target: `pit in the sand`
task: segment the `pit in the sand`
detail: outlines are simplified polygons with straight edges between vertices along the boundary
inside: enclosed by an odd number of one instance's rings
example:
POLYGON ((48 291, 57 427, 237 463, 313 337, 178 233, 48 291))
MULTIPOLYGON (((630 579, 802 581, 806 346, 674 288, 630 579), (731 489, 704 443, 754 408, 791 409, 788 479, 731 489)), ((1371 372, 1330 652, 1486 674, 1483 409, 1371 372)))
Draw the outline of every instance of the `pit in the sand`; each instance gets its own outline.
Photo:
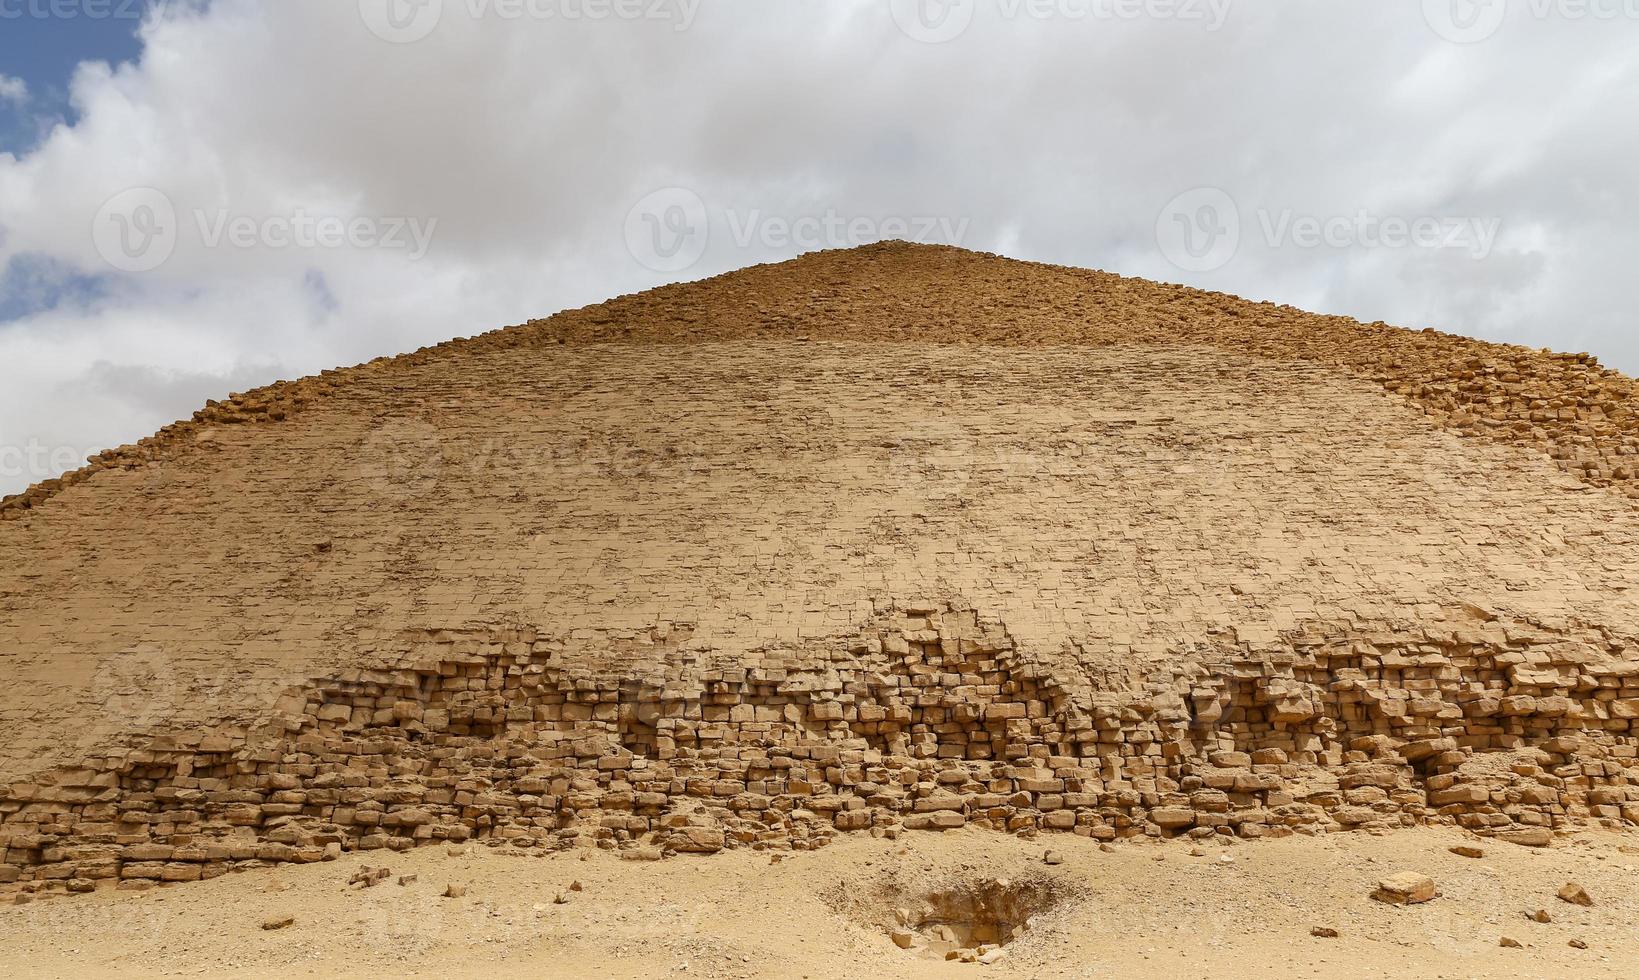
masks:
POLYGON ((1050 883, 1039 881, 1011 881, 1005 878, 954 882, 948 887, 915 896, 907 895, 903 904, 895 910, 896 925, 890 932, 893 941, 902 949, 954 961, 989 964, 1007 957, 1006 946, 1022 936, 1041 914, 1051 909, 1057 900, 1050 883))

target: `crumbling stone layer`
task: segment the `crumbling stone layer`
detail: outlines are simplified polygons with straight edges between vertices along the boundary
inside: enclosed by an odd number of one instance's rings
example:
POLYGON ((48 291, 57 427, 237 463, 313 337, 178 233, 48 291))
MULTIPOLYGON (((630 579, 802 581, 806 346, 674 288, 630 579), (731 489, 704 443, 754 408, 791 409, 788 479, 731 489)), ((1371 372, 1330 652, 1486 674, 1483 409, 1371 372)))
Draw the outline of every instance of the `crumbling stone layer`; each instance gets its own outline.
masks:
POLYGON ((887 610, 858 635, 761 655, 755 667, 705 668, 684 652, 690 629, 676 624, 635 636, 562 638, 524 629, 454 630, 404 637, 403 667, 322 677, 286 692, 266 726, 160 738, 148 747, 8 787, 0 799, 0 880, 33 891, 83 887, 100 880, 189 881, 246 865, 325 860, 326 854, 483 837, 521 846, 658 847, 672 853, 711 853, 727 847, 812 848, 847 830, 886 834, 974 825, 1015 832, 1064 831, 1106 840, 1143 835, 1256 837, 1428 823, 1453 824, 1525 844, 1547 844, 1553 829, 1593 822, 1616 828, 1639 823, 1639 662, 1588 663, 1592 637, 1569 637, 1463 610, 1435 630, 1354 632, 1312 623, 1285 656, 1200 648, 1129 692, 1100 691, 1084 677, 1058 676, 1021 656, 1004 624, 956 603, 887 610), (647 654, 652 669, 630 677, 558 665, 574 643, 624 643, 647 654))
MULTIPOLYGON (((394 638, 408 631, 524 624, 552 633, 642 631, 665 621, 693 623, 689 652, 725 666, 750 666, 756 651, 863 628, 880 603, 961 595, 1006 621, 1017 644, 1046 667, 1108 675, 1110 688, 1200 642, 1247 643, 1276 653, 1305 621, 1425 624, 1430 610, 1468 603, 1563 632, 1591 624, 1610 632, 1619 660, 1639 621, 1639 533, 1625 498, 1580 486, 1539 454, 1455 436, 1382 391, 1306 361, 1279 362, 1199 346, 993 347, 763 341, 672 345, 568 344, 548 359, 522 349, 427 365, 415 382, 366 378, 282 425, 211 427, 169 462, 72 488, 28 520, 0 524, 0 548, 25 558, 0 565, 0 653, 10 684, 0 695, 0 785, 110 748, 134 746, 155 726, 185 731, 227 721, 250 727, 290 683, 347 669, 395 665, 394 638)), ((583 666, 640 672, 645 656, 618 646, 577 648, 583 666)))

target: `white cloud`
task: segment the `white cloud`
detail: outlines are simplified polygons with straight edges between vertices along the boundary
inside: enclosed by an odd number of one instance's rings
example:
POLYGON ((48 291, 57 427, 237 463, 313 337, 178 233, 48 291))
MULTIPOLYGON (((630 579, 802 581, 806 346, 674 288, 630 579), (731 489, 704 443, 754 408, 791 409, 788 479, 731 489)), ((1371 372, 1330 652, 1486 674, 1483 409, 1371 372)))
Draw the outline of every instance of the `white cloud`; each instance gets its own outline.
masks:
MULTIPOLYGON (((895 229, 894 218, 985 250, 1195 284, 1326 311, 1600 354, 1609 363, 1639 371, 1625 270, 1639 247, 1639 196, 1627 171, 1639 148, 1639 22, 1582 19, 1522 4, 1491 38, 1452 45, 1428 27, 1419 2, 1109 4, 975 0, 972 22, 949 42, 921 43, 895 25, 917 1, 452 0, 417 7, 399 0, 217 0, 209 6, 177 5, 145 28, 145 57, 133 67, 82 66, 71 88, 81 118, 18 159, 0 156, 0 264, 22 254, 102 281, 0 327, 0 444, 90 448, 131 440, 195 409, 207 391, 224 392, 495 327, 677 278, 691 278, 895 229), (1270 243, 1262 225, 1284 214, 1317 222, 1428 218, 1501 222, 1484 259, 1451 249, 1270 243), (1169 261, 1155 234, 1166 203, 1197 186, 1223 189, 1241 217, 1240 247, 1225 264, 1192 273, 1169 261), (677 272, 651 252, 680 212, 629 215, 638 200, 671 185, 695 195, 711 226, 698 261, 677 272), (426 21, 380 19, 389 7, 442 14, 419 41, 392 44, 371 31, 422 33, 426 21), (433 234, 425 257, 394 245, 394 223, 415 221, 433 234), (1220 31, 1167 13, 1192 8, 1224 14, 1220 31)), ((1 492, 50 474, 0 472, 1 492)))
POLYGON ((20 105, 28 100, 28 87, 23 79, 0 73, 0 102, 10 102, 20 105))

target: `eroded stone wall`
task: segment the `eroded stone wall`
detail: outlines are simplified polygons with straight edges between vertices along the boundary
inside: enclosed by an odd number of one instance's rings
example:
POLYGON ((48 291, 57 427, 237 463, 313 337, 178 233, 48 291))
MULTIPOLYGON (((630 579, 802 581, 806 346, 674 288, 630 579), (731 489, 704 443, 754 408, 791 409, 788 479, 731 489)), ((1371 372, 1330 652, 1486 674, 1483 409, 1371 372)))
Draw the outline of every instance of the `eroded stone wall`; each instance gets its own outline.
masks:
MULTIPOLYGON (((1084 661, 1112 670, 1166 664, 1201 637, 1279 651, 1278 638, 1306 621, 1412 621, 1467 601, 1562 630, 1575 618, 1631 634, 1639 620, 1639 531, 1627 500, 1577 485, 1538 454, 1454 437, 1389 395, 1325 368, 1178 345, 1083 349, 808 343, 566 346, 546 361, 530 350, 426 366, 414 384, 364 379, 281 424, 216 426, 166 465, 102 476, 1 529, 0 598, 0 784, 79 759, 163 723, 180 730, 230 717, 247 723, 293 681, 392 662, 404 631, 525 623, 553 635, 690 621, 690 650, 734 666, 762 649, 861 629, 883 597, 963 596, 1005 620, 1016 645, 1043 659, 1076 643, 1084 661)), ((617 650, 585 648, 585 663, 615 671, 617 650)))
POLYGON ((760 652, 739 667, 709 663, 687 649, 688 624, 557 637, 522 628, 425 632, 404 636, 399 668, 346 672, 294 686, 260 725, 157 736, 150 745, 7 787, 0 803, 0 882, 31 895, 91 889, 99 883, 197 880, 243 867, 474 838, 520 847, 602 846, 648 857, 737 847, 812 848, 848 831, 888 834, 974 825, 1022 834, 1061 830, 1107 840, 1143 835, 1266 836, 1441 822, 1536 845, 1567 826, 1639 824, 1639 663, 1617 658, 1600 635, 1567 635, 1460 609, 1435 630, 1313 623, 1287 637, 1282 655, 1210 644, 1179 652, 1179 668, 1142 677, 1046 666, 1021 655, 1003 623, 956 602, 884 610, 859 634, 760 652), (646 667, 626 676, 580 666, 589 647, 646 667))
POLYGON ((503 846, 597 844, 647 855, 742 846, 813 847, 844 831, 888 834, 971 824, 1020 833, 1267 835, 1442 821, 1537 844, 1562 827, 1632 824, 1639 541, 1630 493, 1639 443, 1631 382, 1589 360, 1323 317, 1174 287, 938 249, 887 246, 824 255, 663 290, 233 398, 0 506, 0 663, 10 683, 0 713, 0 886, 48 894, 118 881, 188 880, 247 866, 474 836, 503 846))

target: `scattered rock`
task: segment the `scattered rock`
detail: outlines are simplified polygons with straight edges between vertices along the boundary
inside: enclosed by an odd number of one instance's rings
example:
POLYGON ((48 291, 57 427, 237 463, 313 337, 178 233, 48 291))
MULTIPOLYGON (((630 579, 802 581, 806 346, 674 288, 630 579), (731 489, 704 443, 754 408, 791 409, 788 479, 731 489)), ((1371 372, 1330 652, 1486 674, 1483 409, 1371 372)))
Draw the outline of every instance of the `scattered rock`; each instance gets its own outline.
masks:
POLYGON ((641 846, 620 851, 621 860, 648 862, 662 860, 663 852, 659 847, 649 846, 641 846))
POLYGON ((398 877, 397 884, 402 887, 415 883, 418 879, 418 875, 406 875, 398 877))
POLYGON ((918 939, 917 935, 909 929, 899 928, 892 931, 891 937, 896 946, 902 949, 912 949, 917 945, 918 939))
POLYGON ((1448 848, 1449 852, 1459 856, 1470 858, 1482 858, 1484 854, 1483 848, 1469 845, 1458 845, 1448 848))
POLYGON ((571 892, 579 892, 583 891, 582 883, 578 880, 574 880, 568 887, 571 892))
POLYGON ((1007 950, 997 947, 979 954, 977 958, 977 962, 982 965, 990 965, 998 962, 1008 956, 1007 950))
POLYGON ((1545 828, 1527 828, 1499 834, 1497 838, 1506 842, 1522 846, 1535 847, 1546 847, 1551 844, 1553 837, 1552 832, 1545 828))
POLYGON ((1561 900, 1571 904, 1587 907, 1594 905, 1594 901, 1585 889, 1580 885, 1574 882, 1568 882, 1555 894, 1561 900))
POLYGON ((374 887, 392 876, 389 868, 374 868, 366 866, 355 872, 348 882, 349 886, 358 889, 364 889, 374 887))
POLYGON ((1339 938, 1339 932, 1335 928, 1320 926, 1313 926, 1310 931, 1310 935, 1314 937, 1332 939, 1339 938))
POLYGON ((1552 921, 1549 913, 1544 909, 1539 909, 1534 912, 1530 912, 1526 913, 1527 918, 1535 922, 1546 924, 1552 921))
POLYGON ((1430 877, 1413 872, 1403 872, 1381 879, 1371 897, 1381 902, 1399 905, 1417 904, 1429 901, 1438 896, 1439 892, 1436 884, 1430 877))
POLYGON ((272 931, 284 929, 292 925, 295 920, 293 915, 277 915, 266 918, 261 922, 260 928, 265 931, 272 931))
POLYGON ((1522 944, 1517 940, 1511 937, 1503 936, 1499 941, 1499 946, 1505 948, 1523 948, 1522 944))
POLYGON ((1587 949, 1588 945, 1586 942, 1580 939, 1573 939, 1568 942, 1568 946, 1578 949, 1587 949))
POLYGON ((1049 850, 1045 852, 1043 859, 1044 863, 1048 865, 1061 865, 1064 861, 1063 856, 1059 851, 1049 850))
POLYGON ((667 846, 678 852, 707 854, 722 851, 726 841, 724 831, 718 828, 689 826, 680 828, 668 839, 667 846))
POLYGON ((933 940, 943 943, 955 943, 959 942, 958 937, 953 929, 947 925, 939 924, 932 927, 928 930, 928 934, 933 940))
POLYGON ((449 884, 446 888, 443 897, 448 898, 462 898, 466 896, 467 892, 467 886, 461 885, 449 884))

